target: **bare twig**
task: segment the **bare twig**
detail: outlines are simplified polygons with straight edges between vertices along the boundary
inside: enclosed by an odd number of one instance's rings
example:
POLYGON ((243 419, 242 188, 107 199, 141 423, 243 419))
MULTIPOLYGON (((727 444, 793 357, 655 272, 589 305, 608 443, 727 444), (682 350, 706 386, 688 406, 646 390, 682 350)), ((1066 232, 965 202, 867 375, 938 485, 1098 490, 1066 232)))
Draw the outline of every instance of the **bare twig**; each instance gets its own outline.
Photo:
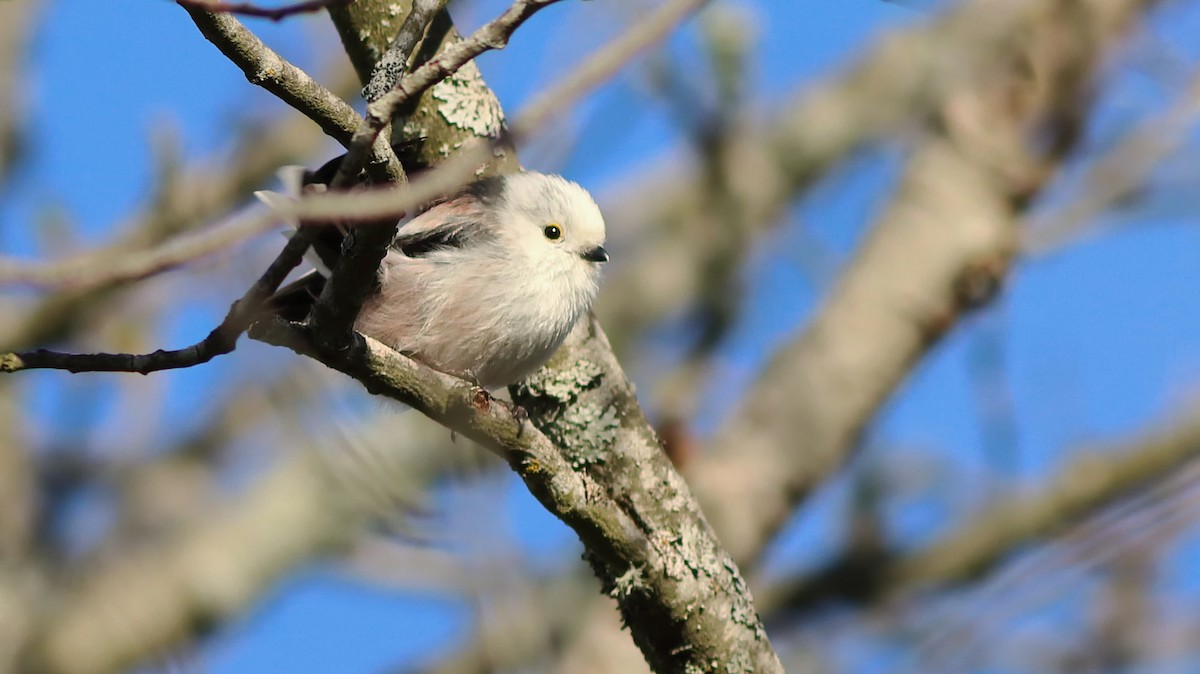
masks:
POLYGON ((85 287, 100 283, 114 283, 138 280, 223 249, 238 242, 265 232, 276 226, 277 216, 263 208, 254 207, 237 213, 224 223, 204 231, 181 236, 166 242, 162 245, 145 251, 132 251, 114 256, 111 250, 81 254, 52 262, 29 262, 10 258, 0 259, 0 284, 23 284, 46 287, 85 287))
POLYGON ((301 231, 291 238, 277 257, 262 275, 241 298, 232 305, 223 321, 198 343, 178 350, 159 350, 149 354, 81 354, 63 353, 42 349, 28 352, 0 354, 0 372, 13 372, 29 369, 60 369, 76 372, 92 371, 149 373, 163 370, 190 367, 233 351, 240 336, 254 321, 260 318, 264 303, 279 286, 290 271, 299 264, 311 240, 311 231, 301 231))
POLYGON ((244 2, 224 2, 217 0, 176 0, 177 4, 190 11, 195 10, 215 13, 230 14, 236 14, 269 19, 273 21, 280 21, 288 17, 304 13, 312 13, 331 7, 348 5, 355 0, 309 0, 286 6, 273 8, 264 7, 244 2))

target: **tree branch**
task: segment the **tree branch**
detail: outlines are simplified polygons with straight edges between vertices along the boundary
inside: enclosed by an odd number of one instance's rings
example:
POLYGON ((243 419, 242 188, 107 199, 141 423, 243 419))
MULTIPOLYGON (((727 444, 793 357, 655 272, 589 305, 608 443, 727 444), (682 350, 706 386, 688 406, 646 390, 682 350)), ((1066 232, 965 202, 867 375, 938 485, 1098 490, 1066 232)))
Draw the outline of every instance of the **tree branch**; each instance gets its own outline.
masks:
POLYGON ((269 19, 277 22, 294 15, 305 13, 312 13, 335 6, 346 6, 355 0, 309 0, 291 5, 274 8, 261 7, 250 3, 240 2, 224 2, 217 0, 176 0, 177 4, 190 11, 195 10, 214 13, 235 14, 269 19))
POLYGON ((882 552, 871 559, 842 559, 815 574, 761 593, 760 606, 765 615, 786 611, 807 611, 823 601, 836 600, 867 604, 877 603, 880 598, 969 582, 984 574, 1023 547, 1077 525, 1083 519, 1156 482, 1176 475, 1182 468, 1200 456, 1200 412, 1193 410, 1181 421, 1153 431, 1118 448, 1084 453, 1063 467, 1056 476, 1034 493, 1022 494, 993 505, 922 549, 905 552, 882 552))
POLYGON ((370 79, 364 88, 362 94, 364 99, 369 103, 376 101, 394 87, 407 70, 415 50, 436 14, 444 8, 448 0, 412 0, 412 5, 409 13, 386 51, 376 63, 370 79))
MULTIPOLYGON (((1047 183, 1077 137, 1082 106, 1104 48, 1119 39, 1148 0, 1124 0, 1120 2, 1075 2, 1029 26, 1030 37, 1010 44, 1009 56, 994 55, 993 63, 1029 63, 1028 69, 990 70, 986 87, 971 83, 949 92, 926 141, 914 153, 902 176, 896 196, 822 308, 798 341, 776 354, 740 408, 715 438, 712 452, 689 473, 726 545, 740 562, 754 559, 799 503, 846 460, 862 428, 920 358, 966 313, 996 293, 1018 248, 1016 214, 1047 183), (1059 40, 1065 26, 1085 26, 1070 48, 1037 50, 1036 45, 1059 40), (1039 145, 1027 136, 1033 128, 1044 134, 1039 145), (1022 107, 1013 110, 1011 100, 1022 100, 1022 107)), ((995 3, 981 2, 977 8, 996 8, 995 3)))
MULTIPOLYGON (((207 12, 181 2, 203 35, 245 74, 248 81, 267 90, 317 123, 327 135, 348 147, 356 129, 364 122, 355 110, 340 97, 322 86, 301 69, 293 65, 267 46, 233 16, 207 12)), ((386 139, 376 138, 365 148, 370 166, 382 166, 381 172, 388 181, 397 182, 403 179, 403 169, 386 139)))
POLYGON ((27 352, 0 354, 0 372, 14 372, 30 369, 60 369, 72 372, 135 372, 143 375, 157 371, 190 367, 233 351, 240 336, 261 314, 264 304, 292 269, 299 265, 311 241, 312 232, 301 231, 292 237, 269 267, 242 297, 232 304, 223 321, 198 343, 178 350, 159 350, 149 354, 81 354, 63 353, 42 349, 27 352))
POLYGON ((562 362, 558 371, 545 371, 516 393, 518 404, 527 405, 535 428, 524 427, 509 407, 455 377, 437 372, 356 333, 354 343, 338 352, 323 351, 306 326, 275 320, 255 324, 250 336, 313 357, 361 382, 370 392, 394 398, 497 453, 508 462, 544 506, 576 531, 587 549, 590 563, 618 604, 647 660, 660 672, 716 671, 729 665, 735 670, 782 671, 755 611, 747 588, 731 559, 723 551, 682 480, 666 460, 597 324, 583 320, 569 339, 567 351, 575 356, 562 362), (627 424, 631 432, 618 431, 627 424))

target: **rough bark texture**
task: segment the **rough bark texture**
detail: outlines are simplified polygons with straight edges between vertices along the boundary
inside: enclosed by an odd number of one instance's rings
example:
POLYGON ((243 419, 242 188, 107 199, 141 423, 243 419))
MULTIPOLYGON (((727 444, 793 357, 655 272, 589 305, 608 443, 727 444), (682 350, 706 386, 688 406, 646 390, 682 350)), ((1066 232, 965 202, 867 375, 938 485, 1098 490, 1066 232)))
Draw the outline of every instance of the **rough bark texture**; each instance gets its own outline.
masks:
MULTIPOLYGON (((503 129, 504 119, 500 104, 475 65, 470 64, 442 82, 432 87, 402 111, 403 124, 392 125, 392 142, 414 153, 407 159, 419 166, 436 165, 450 156, 466 142, 480 137, 497 138, 503 129)), ((376 62, 386 51, 391 40, 410 10, 412 0, 359 0, 346 7, 330 9, 330 13, 345 48, 363 83, 369 82, 376 62)), ((414 66, 428 60, 446 43, 460 38, 445 10, 437 13, 414 60, 414 66)), ((516 170, 519 166, 513 152, 499 152, 491 170, 498 172, 516 170)))
POLYGON ((749 591, 732 558, 721 547, 685 483, 666 457, 597 321, 582 321, 550 364, 513 391, 514 401, 529 411, 531 420, 565 452, 575 470, 594 476, 623 510, 631 515, 654 549, 644 565, 615 564, 591 554, 586 555, 607 591, 616 600, 626 625, 653 669, 659 672, 756 672, 781 671, 751 601, 749 591))

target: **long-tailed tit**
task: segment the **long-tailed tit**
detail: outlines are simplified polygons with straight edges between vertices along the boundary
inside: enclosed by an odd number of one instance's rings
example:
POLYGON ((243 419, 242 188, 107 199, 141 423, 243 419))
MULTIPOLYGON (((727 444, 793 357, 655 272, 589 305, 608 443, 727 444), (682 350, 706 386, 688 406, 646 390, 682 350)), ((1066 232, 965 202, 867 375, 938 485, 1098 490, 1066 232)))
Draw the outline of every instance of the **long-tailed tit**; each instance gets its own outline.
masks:
MULTIPOLYGON (((356 322, 356 329, 437 369, 468 378, 489 389, 518 382, 543 365, 564 340, 578 319, 588 311, 597 292, 601 263, 607 261, 604 221, 597 205, 585 189, 557 175, 523 172, 479 180, 403 224, 381 265, 378 291, 367 300, 356 322)), ((286 295, 324 281, 319 275, 329 273, 319 265, 317 273, 281 292, 286 295)), ((279 207, 280 194, 257 193, 266 204, 279 207)))

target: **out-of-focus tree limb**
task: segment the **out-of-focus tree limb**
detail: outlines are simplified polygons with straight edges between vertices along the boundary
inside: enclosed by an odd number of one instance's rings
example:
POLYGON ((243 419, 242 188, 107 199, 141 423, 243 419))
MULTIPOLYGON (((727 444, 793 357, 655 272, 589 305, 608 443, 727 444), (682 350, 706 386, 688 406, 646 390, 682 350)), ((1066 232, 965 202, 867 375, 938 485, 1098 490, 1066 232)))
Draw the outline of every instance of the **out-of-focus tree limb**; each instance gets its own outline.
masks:
POLYGON ((924 550, 903 557, 895 564, 891 582, 898 586, 918 587, 933 583, 957 583, 969 580, 986 571, 1021 541, 1041 538, 1156 480, 1170 475, 1200 454, 1200 415, 1193 413, 1179 424, 1162 430, 1113 454, 1105 453, 1086 454, 1068 464, 1040 495, 1017 498, 989 509, 958 530, 947 535, 924 550))
MULTIPOLYGON (((777 223, 796 198, 850 153, 916 126, 946 101, 948 94, 973 81, 987 81, 1000 65, 1021 31, 1040 20, 1049 5, 1037 0, 1014 0, 1010 2, 962 2, 927 21, 889 33, 845 71, 805 89, 766 120, 745 124, 734 131, 727 154, 730 196, 752 236, 777 223)), ((636 243, 619 239, 615 245, 624 255, 606 282, 607 303, 602 296, 598 312, 614 341, 620 343, 700 297, 704 278, 700 262, 714 253, 696 249, 722 240, 694 229, 708 220, 701 211, 707 186, 704 177, 690 169, 664 178, 655 175, 639 177, 636 185, 603 204, 616 236, 636 236, 636 243), (638 303, 616 300, 636 295, 638 303)))
POLYGON ((1200 456, 1200 413, 1191 410, 1182 420, 1117 448, 1083 454, 1060 469, 1057 476, 1035 492, 1015 495, 988 508, 922 549, 901 553, 882 552, 870 559, 842 560, 811 576, 757 593, 763 614, 810 609, 825 600, 871 603, 880 597, 964 583, 980 577, 1011 554, 1036 541, 1065 530, 1124 497, 1172 475, 1200 456))
POLYGON ((112 566, 83 578, 79 589, 60 598, 60 609, 47 613, 28 655, 28 664, 45 672, 96 674, 119 671, 169 643, 195 634, 244 607, 261 592, 264 584, 299 561, 338 547, 354 529, 338 518, 347 516, 341 503, 337 503, 316 456, 308 452, 276 470, 221 515, 203 523, 196 531, 185 531, 178 545, 127 554, 112 566))
MULTIPOLYGON (((1017 214, 1044 185, 1077 138, 1090 87, 1103 55, 1139 14, 1155 3, 1142 0, 1074 0, 1055 4, 974 2, 956 7, 947 18, 890 37, 847 76, 802 98, 805 116, 787 117, 770 147, 775 158, 766 165, 784 166, 784 181, 770 180, 770 171, 754 180, 747 208, 771 215, 847 150, 905 121, 928 120, 923 142, 913 152, 891 202, 801 338, 774 355, 759 380, 715 438, 709 454, 689 465, 688 476, 724 546, 740 564, 753 563, 806 496, 844 463, 861 430, 900 381, 964 312, 986 301, 997 290, 1017 250, 1017 214)), ((632 671, 633 664, 618 655, 590 663, 596 671, 632 671)), ((753 155, 744 174, 752 174, 762 155, 753 155)), ((654 263, 667 266, 672 256, 660 255, 654 263)))
MULTIPOLYGON (((846 71, 804 90, 768 121, 737 128, 727 153, 730 196, 753 234, 775 224, 795 198, 849 154, 875 141, 912 127, 944 101, 948 93, 995 67, 999 51, 1046 5, 1036 0, 1015 0, 1011 2, 965 2, 925 23, 890 33, 846 71)), ((628 245, 628 261, 617 267, 607 283, 609 297, 639 296, 639 302, 602 303, 599 313, 614 339, 636 334, 699 295, 704 280, 698 263, 712 254, 688 250, 718 240, 691 229, 708 220, 700 213, 706 184, 703 176, 686 173, 668 178, 649 177, 605 207, 610 219, 638 238, 636 245, 628 245)))
MULTIPOLYGON (((994 67, 983 69, 981 82, 950 91, 936 118, 932 135, 912 154, 892 202, 800 340, 775 354, 761 378, 713 442, 712 452, 688 472, 726 546, 740 562, 754 559, 806 495, 844 462, 860 431, 912 367, 965 312, 985 301, 998 288, 1017 248, 1016 214, 1045 183, 1075 141, 1101 55, 1152 2, 1080 0, 1031 11, 1017 26, 1025 37, 990 56, 994 67)), ((981 2, 974 6, 997 8, 997 3, 981 2)))
POLYGON ((25 51, 34 33, 32 26, 39 3, 34 0, 11 0, 0 5, 0 187, 5 183, 10 168, 19 157, 21 145, 20 128, 24 111, 20 102, 24 97, 21 69, 25 56, 25 51))
POLYGON ((839 466, 865 423, 925 350, 978 299, 960 292, 968 278, 996 285, 1015 248, 1015 227, 1009 206, 994 190, 989 176, 947 142, 933 140, 914 157, 896 199, 801 339, 776 354, 738 411, 713 442, 713 452, 692 464, 688 474, 724 542, 739 561, 752 560, 805 496, 839 466))
MULTIPOLYGON (((158 245, 174 236, 203 224, 227 211, 253 189, 267 182, 279 167, 312 156, 320 147, 324 137, 308 120, 292 117, 274 122, 257 132, 244 134, 230 157, 202 160, 169 177, 156 191, 154 198, 141 209, 142 213, 114 229, 123 232, 119 240, 100 254, 105 260, 158 245)), ((18 349, 60 340, 107 309, 124 285, 115 278, 88 288, 59 290, 40 299, 36 305, 0 325, 0 350, 18 349)), ((335 91, 352 90, 352 73, 340 72, 334 75, 335 91)))
POLYGON ((40 618, 24 663, 62 674, 104 674, 119 671, 184 640, 193 639, 246 607, 285 572, 306 561, 343 550, 368 523, 392 520, 398 510, 418 501, 428 485, 474 447, 448 445, 440 428, 413 426, 411 418, 388 416, 385 427, 363 430, 336 452, 324 453, 314 446, 303 446, 231 503, 183 527, 176 535, 149 542, 83 573, 71 583, 55 589, 48 603, 45 592, 28 596, 20 606, 35 607, 50 604, 53 609, 41 615, 32 609, 16 613, 40 618), (412 440, 398 450, 393 439, 397 434, 412 440))
POLYGON ((84 354, 56 352, 44 349, 15 353, 0 353, 0 372, 16 372, 21 370, 42 368, 66 370, 72 372, 135 372, 143 374, 164 370, 192 367, 233 351, 242 333, 262 315, 269 299, 290 272, 299 265, 307 248, 311 245, 312 230, 301 230, 289 239, 278 256, 241 298, 233 303, 221 323, 199 342, 177 350, 160 350, 147 354, 122 354, 100 353, 84 354))
POLYGON ((1185 143, 1200 117, 1200 73, 1195 73, 1187 87, 1165 111, 1141 122, 1104 155, 1091 163, 1076 194, 1062 206, 1037 216, 1023 234, 1022 248, 1030 255, 1045 254, 1075 239, 1108 210, 1136 196, 1137 192, 1146 187, 1150 175, 1170 153, 1176 151, 1185 143))

